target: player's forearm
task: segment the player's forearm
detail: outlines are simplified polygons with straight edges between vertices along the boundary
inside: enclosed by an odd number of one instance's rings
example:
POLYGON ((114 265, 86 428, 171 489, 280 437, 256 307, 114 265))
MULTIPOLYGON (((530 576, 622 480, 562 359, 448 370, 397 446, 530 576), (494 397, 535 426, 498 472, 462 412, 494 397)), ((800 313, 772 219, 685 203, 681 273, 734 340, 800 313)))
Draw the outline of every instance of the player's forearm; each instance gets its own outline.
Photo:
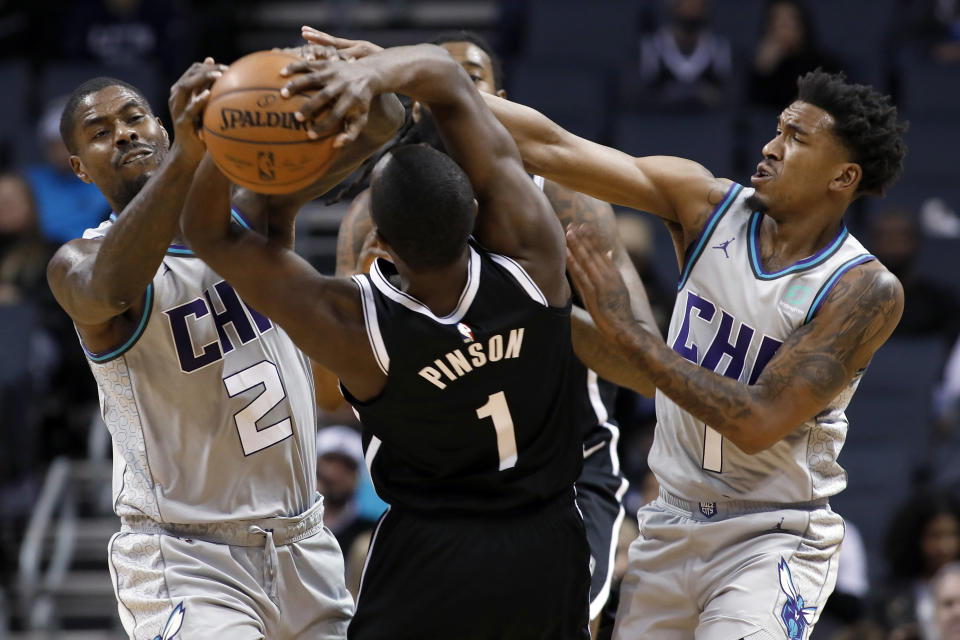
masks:
POLYGON ((477 91, 463 69, 441 48, 435 45, 416 45, 389 49, 355 62, 373 67, 377 71, 373 94, 394 93, 403 94, 432 107, 454 105, 468 99, 477 99, 477 91))
POLYGON ((232 185, 216 166, 210 156, 206 154, 197 170, 195 179, 183 207, 182 228, 192 250, 220 274, 226 276, 219 268, 221 263, 228 259, 231 246, 237 239, 231 235, 231 197, 232 185))
POLYGON ((103 241, 90 271, 73 274, 69 287, 85 291, 85 297, 95 300, 116 315, 121 313, 142 296, 155 274, 170 244, 177 232, 181 213, 187 193, 191 185, 196 164, 182 157, 174 144, 165 163, 121 212, 103 241))
POLYGON ((565 134, 569 135, 561 127, 539 112, 529 107, 488 94, 481 94, 487 105, 512 136, 519 150, 527 171, 560 182, 563 172, 563 158, 557 155, 562 149, 565 134))
POLYGON ((571 333, 574 350, 577 356, 586 366, 594 371, 602 378, 622 387, 627 388, 647 397, 653 397, 656 388, 646 375, 644 370, 636 366, 626 357, 618 344, 611 342, 598 330, 588 312, 581 308, 574 306, 571 318, 571 333))
POLYGON ((628 360, 637 368, 644 371, 654 385, 685 410, 714 429, 750 455, 769 448, 803 421, 791 419, 791 411, 776 406, 775 399, 769 398, 765 387, 747 385, 689 362, 674 351, 656 336, 635 325, 632 330, 618 333, 616 340, 628 360))

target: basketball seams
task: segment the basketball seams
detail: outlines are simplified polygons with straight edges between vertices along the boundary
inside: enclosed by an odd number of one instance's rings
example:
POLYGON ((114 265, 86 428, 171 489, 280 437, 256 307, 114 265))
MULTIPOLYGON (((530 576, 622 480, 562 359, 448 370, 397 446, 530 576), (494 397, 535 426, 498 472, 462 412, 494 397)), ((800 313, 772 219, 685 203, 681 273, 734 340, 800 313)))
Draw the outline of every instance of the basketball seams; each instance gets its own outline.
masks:
POLYGON ((310 144, 319 143, 327 140, 341 133, 335 130, 324 136, 314 139, 281 141, 263 140, 251 140, 224 135, 215 131, 204 125, 203 129, 205 133, 208 132, 213 135, 229 141, 257 146, 268 145, 281 145, 310 144))
POLYGON ((280 70, 298 57, 276 52, 261 51, 243 57, 233 63, 213 85, 201 126, 208 152, 222 172, 237 184, 262 193, 280 194, 292 192, 314 183, 334 164, 336 153, 332 143, 341 130, 338 125, 316 137, 312 139, 308 123, 296 119, 295 111, 312 98, 312 93, 301 91, 286 99, 278 94, 289 79, 280 77, 280 70))

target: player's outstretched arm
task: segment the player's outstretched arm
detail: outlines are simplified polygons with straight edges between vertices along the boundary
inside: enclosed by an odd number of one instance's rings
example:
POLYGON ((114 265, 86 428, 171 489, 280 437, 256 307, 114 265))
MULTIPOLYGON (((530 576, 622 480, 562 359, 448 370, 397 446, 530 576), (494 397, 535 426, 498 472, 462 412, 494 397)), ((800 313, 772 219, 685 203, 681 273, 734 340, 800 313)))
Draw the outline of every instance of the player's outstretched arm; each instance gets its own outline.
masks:
POLYGON ((230 184, 208 156, 201 163, 184 208, 183 227, 191 248, 215 271, 227 280, 247 303, 279 324, 302 350, 315 361, 336 373, 359 400, 373 398, 382 388, 385 378, 375 361, 367 338, 359 289, 349 280, 323 276, 281 241, 230 223, 230 184), (210 193, 221 195, 218 202, 211 202, 210 193), (203 191, 203 197, 194 197, 196 191, 203 191))
POLYGON ((688 235, 696 236, 716 202, 716 192, 722 195, 730 185, 729 181, 716 178, 702 165, 687 159, 669 156, 633 157, 619 150, 599 144, 572 134, 532 108, 484 93, 484 100, 514 138, 528 171, 600 200, 648 212, 670 221, 680 223, 688 235))
MULTIPOLYGON (((208 58, 204 62, 193 64, 171 88, 169 107, 176 138, 164 163, 124 209, 105 238, 93 240, 74 239, 59 249, 48 265, 48 282, 57 300, 79 327, 89 349, 114 347, 124 328, 112 326, 112 321, 129 311, 138 315, 143 296, 177 230, 181 209, 196 168, 206 149, 197 134, 195 122, 209 98, 209 88, 225 67, 208 58)), ((131 112, 133 118, 153 117, 144 113, 131 112)))
POLYGON ((464 70, 442 49, 431 44, 388 49, 350 63, 331 61, 291 64, 291 70, 312 69, 311 73, 294 79, 287 85, 290 91, 322 89, 300 110, 309 121, 329 106, 330 112, 316 124, 321 129, 345 116, 349 121, 344 135, 348 138, 364 118, 370 97, 384 91, 405 94, 427 105, 434 116, 448 152, 461 166, 470 179, 481 208, 477 231, 478 239, 492 251, 503 253, 521 262, 552 304, 564 304, 568 295, 568 287, 562 275, 564 262, 563 235, 544 197, 525 174, 515 145, 509 135, 489 111, 464 70))
POLYGON ((769 448, 808 419, 818 414, 845 388, 891 334, 903 313, 903 291, 899 281, 878 262, 869 262, 852 269, 841 277, 812 321, 795 331, 778 350, 752 386, 720 375, 689 362, 636 323, 629 309, 628 293, 611 260, 599 250, 591 232, 581 226, 568 231, 569 269, 589 310, 603 333, 619 344, 636 367, 646 370, 656 386, 675 402, 749 454, 769 448))
MULTIPOLYGON (((607 203, 577 192, 551 181, 545 180, 543 190, 563 228, 573 225, 586 225, 593 229, 600 249, 610 254, 629 291, 633 314, 647 331, 659 335, 659 329, 656 324, 642 281, 618 236, 616 218, 612 207, 607 203)), ((655 388, 648 378, 623 356, 619 345, 608 340, 596 327, 588 313, 576 309, 571 319, 573 345, 579 359, 605 379, 650 397, 654 394, 655 388)))

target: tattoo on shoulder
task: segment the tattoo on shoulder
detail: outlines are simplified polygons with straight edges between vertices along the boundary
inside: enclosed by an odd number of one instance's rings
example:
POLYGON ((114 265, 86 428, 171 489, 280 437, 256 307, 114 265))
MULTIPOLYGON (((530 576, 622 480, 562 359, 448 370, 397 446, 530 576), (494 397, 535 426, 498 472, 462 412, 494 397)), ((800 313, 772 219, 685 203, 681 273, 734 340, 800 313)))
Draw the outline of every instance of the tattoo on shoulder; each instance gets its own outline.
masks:
POLYGON ((544 192, 553 207, 554 211, 564 228, 573 223, 592 225, 606 241, 616 231, 611 227, 616 223, 612 208, 609 204, 561 186, 546 180, 544 187, 544 192))
MULTIPOLYGON (((852 360, 863 347, 874 342, 878 336, 891 332, 890 320, 900 312, 901 302, 900 286, 893 277, 881 270, 873 269, 858 269, 853 281, 840 281, 828 296, 828 304, 846 304, 843 316, 829 332, 817 339, 806 339, 814 330, 814 323, 805 325, 791 335, 785 346, 792 344, 795 348, 786 350, 792 360, 779 370, 788 372, 805 381, 812 390, 826 401, 830 400, 848 381, 852 360)), ((787 388, 789 375, 782 382, 782 390, 787 388)), ((778 384, 774 376, 773 384, 778 384)))

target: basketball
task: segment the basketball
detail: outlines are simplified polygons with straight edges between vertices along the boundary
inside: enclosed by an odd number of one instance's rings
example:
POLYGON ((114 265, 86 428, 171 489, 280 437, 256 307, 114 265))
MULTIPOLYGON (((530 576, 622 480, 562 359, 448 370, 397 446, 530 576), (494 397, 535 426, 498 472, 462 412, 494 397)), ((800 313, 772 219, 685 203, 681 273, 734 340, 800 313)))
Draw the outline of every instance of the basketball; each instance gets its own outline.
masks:
POLYGON ((305 93, 294 94, 288 98, 281 97, 280 90, 290 79, 279 75, 284 66, 301 59, 293 55, 279 52, 259 51, 236 60, 213 85, 203 117, 203 136, 209 153, 218 167, 232 182, 256 192, 267 194, 284 194, 297 191, 316 181, 331 165, 335 156, 333 142, 339 128, 315 139, 308 138, 308 123, 296 121, 295 113, 311 96, 305 93))

